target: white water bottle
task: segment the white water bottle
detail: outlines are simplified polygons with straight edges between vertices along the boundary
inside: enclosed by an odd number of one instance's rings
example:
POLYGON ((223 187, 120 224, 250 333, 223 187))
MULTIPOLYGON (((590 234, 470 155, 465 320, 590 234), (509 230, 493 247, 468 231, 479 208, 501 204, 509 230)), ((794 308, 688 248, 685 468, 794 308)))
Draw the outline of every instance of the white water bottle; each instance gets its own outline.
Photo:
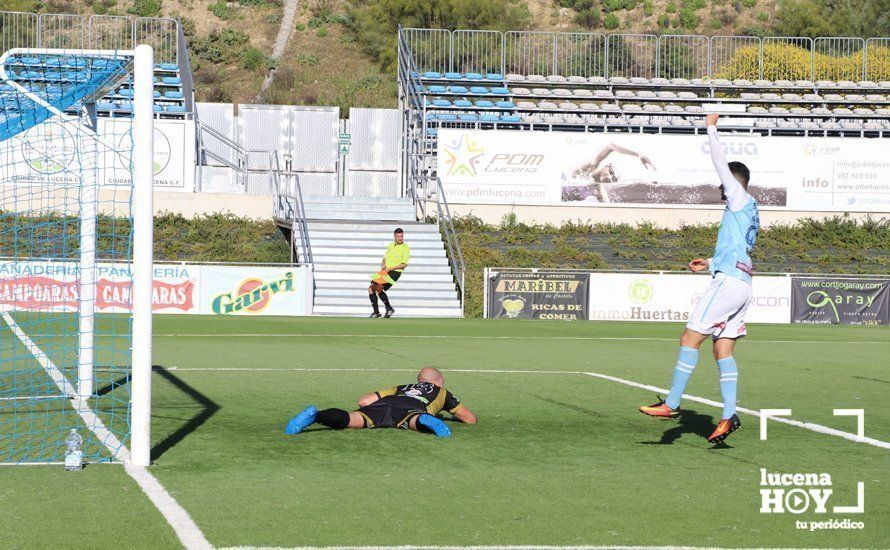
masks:
POLYGON ((65 455, 65 467, 66 471, 80 471, 82 468, 83 459, 82 446, 83 440, 81 436, 77 433, 76 429, 72 429, 65 441, 67 447, 65 455))

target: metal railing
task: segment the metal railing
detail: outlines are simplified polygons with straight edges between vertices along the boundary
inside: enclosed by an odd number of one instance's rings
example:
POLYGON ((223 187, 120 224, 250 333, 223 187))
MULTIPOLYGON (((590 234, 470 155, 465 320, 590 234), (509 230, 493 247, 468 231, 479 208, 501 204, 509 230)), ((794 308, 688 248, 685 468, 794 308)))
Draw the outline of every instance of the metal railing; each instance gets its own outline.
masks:
POLYGON ((290 159, 285 158, 285 165, 283 169, 280 164, 278 152, 274 151, 270 155, 270 174, 274 183, 274 194, 276 199, 275 215, 279 220, 291 220, 291 263, 313 263, 311 248, 308 231, 307 215, 298 173, 291 170, 290 159), (298 241, 300 250, 296 250, 298 241), (299 232, 299 241, 296 239, 299 232))
POLYGON ((234 141, 217 130, 203 123, 196 117, 196 131, 198 155, 198 169, 206 165, 205 157, 211 159, 234 171, 238 176, 241 185, 246 188, 247 183, 249 152, 234 141), (224 156, 216 151, 219 146, 226 148, 231 151, 232 157, 224 156))
POLYGON ((166 18, 93 15, 86 20, 82 15, 45 13, 40 14, 6 11, 0 11, 0 47, 5 51, 14 48, 105 49, 132 49, 138 44, 146 43, 154 46, 156 63, 179 63, 182 38, 178 20, 166 18))
MULTIPOLYGON (((466 266, 454 225, 454 220, 449 207, 440 178, 436 177, 431 177, 427 179, 434 185, 424 187, 427 191, 424 195, 416 198, 416 202, 420 210, 420 219, 430 218, 431 213, 427 207, 431 203, 435 205, 435 214, 439 228, 444 240, 453 276, 457 285, 460 299, 460 307, 463 315, 465 302, 465 284, 466 266)), ((419 192, 419 188, 415 187, 415 192, 419 192)))
POLYGON ((572 76, 692 78, 734 78, 782 80, 890 80, 890 38, 817 37, 772 37, 681 35, 562 33, 530 31, 460 30, 399 28, 399 48, 407 50, 418 71, 534 74, 572 76))

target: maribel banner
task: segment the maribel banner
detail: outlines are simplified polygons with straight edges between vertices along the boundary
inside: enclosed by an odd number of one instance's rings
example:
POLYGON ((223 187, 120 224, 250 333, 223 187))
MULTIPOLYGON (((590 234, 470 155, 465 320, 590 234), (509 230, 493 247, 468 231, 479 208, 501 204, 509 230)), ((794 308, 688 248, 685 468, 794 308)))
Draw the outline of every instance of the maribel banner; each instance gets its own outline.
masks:
MULTIPOLYGON (((667 135, 441 129, 438 141, 439 172, 448 200, 453 203, 560 205, 606 204, 613 205, 722 205, 719 183, 710 155, 707 135, 667 135)), ((737 134, 720 136, 728 160, 745 162, 752 174, 749 190, 763 208, 802 210, 890 212, 890 163, 883 140, 860 138, 767 137, 737 134)))
POLYGON ((576 273, 536 272, 493 272, 488 279, 488 317, 500 318, 583 320, 587 318, 589 274, 576 273))
POLYGON ((871 325, 890 325, 890 280, 882 280, 826 278, 801 278, 792 279, 792 308, 791 319, 793 323, 871 325))

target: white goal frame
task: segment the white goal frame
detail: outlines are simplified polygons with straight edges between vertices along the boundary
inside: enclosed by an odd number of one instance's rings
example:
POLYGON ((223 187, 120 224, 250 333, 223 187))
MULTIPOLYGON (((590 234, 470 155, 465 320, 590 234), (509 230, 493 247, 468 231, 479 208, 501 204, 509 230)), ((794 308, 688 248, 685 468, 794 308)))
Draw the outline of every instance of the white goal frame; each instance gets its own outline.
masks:
MULTIPOLYGON (((4 68, 6 60, 12 55, 129 56, 133 58, 134 93, 131 166, 132 170, 131 215, 133 222, 132 295, 130 448, 128 461, 135 466, 148 466, 150 462, 152 339, 153 198, 153 150, 154 120, 153 101, 154 58, 152 46, 140 45, 133 50, 114 50, 14 48, 0 54, 0 80, 9 83, 18 91, 57 116, 66 116, 42 98, 10 79, 4 68)), ((71 404, 80 412, 93 392, 94 368, 94 328, 97 234, 93 231, 80 234, 80 286, 82 290, 79 300, 80 323, 78 333, 78 385, 71 404)), ((98 189, 97 163, 83 171, 81 201, 79 215, 84 225, 95 228, 98 215, 96 204, 98 189)), ((103 140, 80 119, 86 135, 95 136, 91 149, 103 140)), ((85 106, 101 98, 94 97, 83 101, 85 106)))

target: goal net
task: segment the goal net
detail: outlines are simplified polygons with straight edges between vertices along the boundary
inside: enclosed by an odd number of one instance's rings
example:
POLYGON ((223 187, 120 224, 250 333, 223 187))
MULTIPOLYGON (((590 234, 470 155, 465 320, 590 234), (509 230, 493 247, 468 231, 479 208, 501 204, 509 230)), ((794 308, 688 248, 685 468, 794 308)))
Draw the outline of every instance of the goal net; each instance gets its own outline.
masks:
POLYGON ((63 462, 66 438, 73 428, 82 436, 84 462, 148 462, 148 397, 150 393, 151 275, 152 93, 153 65, 151 48, 142 45, 134 51, 14 49, 0 55, 0 464, 63 462))

